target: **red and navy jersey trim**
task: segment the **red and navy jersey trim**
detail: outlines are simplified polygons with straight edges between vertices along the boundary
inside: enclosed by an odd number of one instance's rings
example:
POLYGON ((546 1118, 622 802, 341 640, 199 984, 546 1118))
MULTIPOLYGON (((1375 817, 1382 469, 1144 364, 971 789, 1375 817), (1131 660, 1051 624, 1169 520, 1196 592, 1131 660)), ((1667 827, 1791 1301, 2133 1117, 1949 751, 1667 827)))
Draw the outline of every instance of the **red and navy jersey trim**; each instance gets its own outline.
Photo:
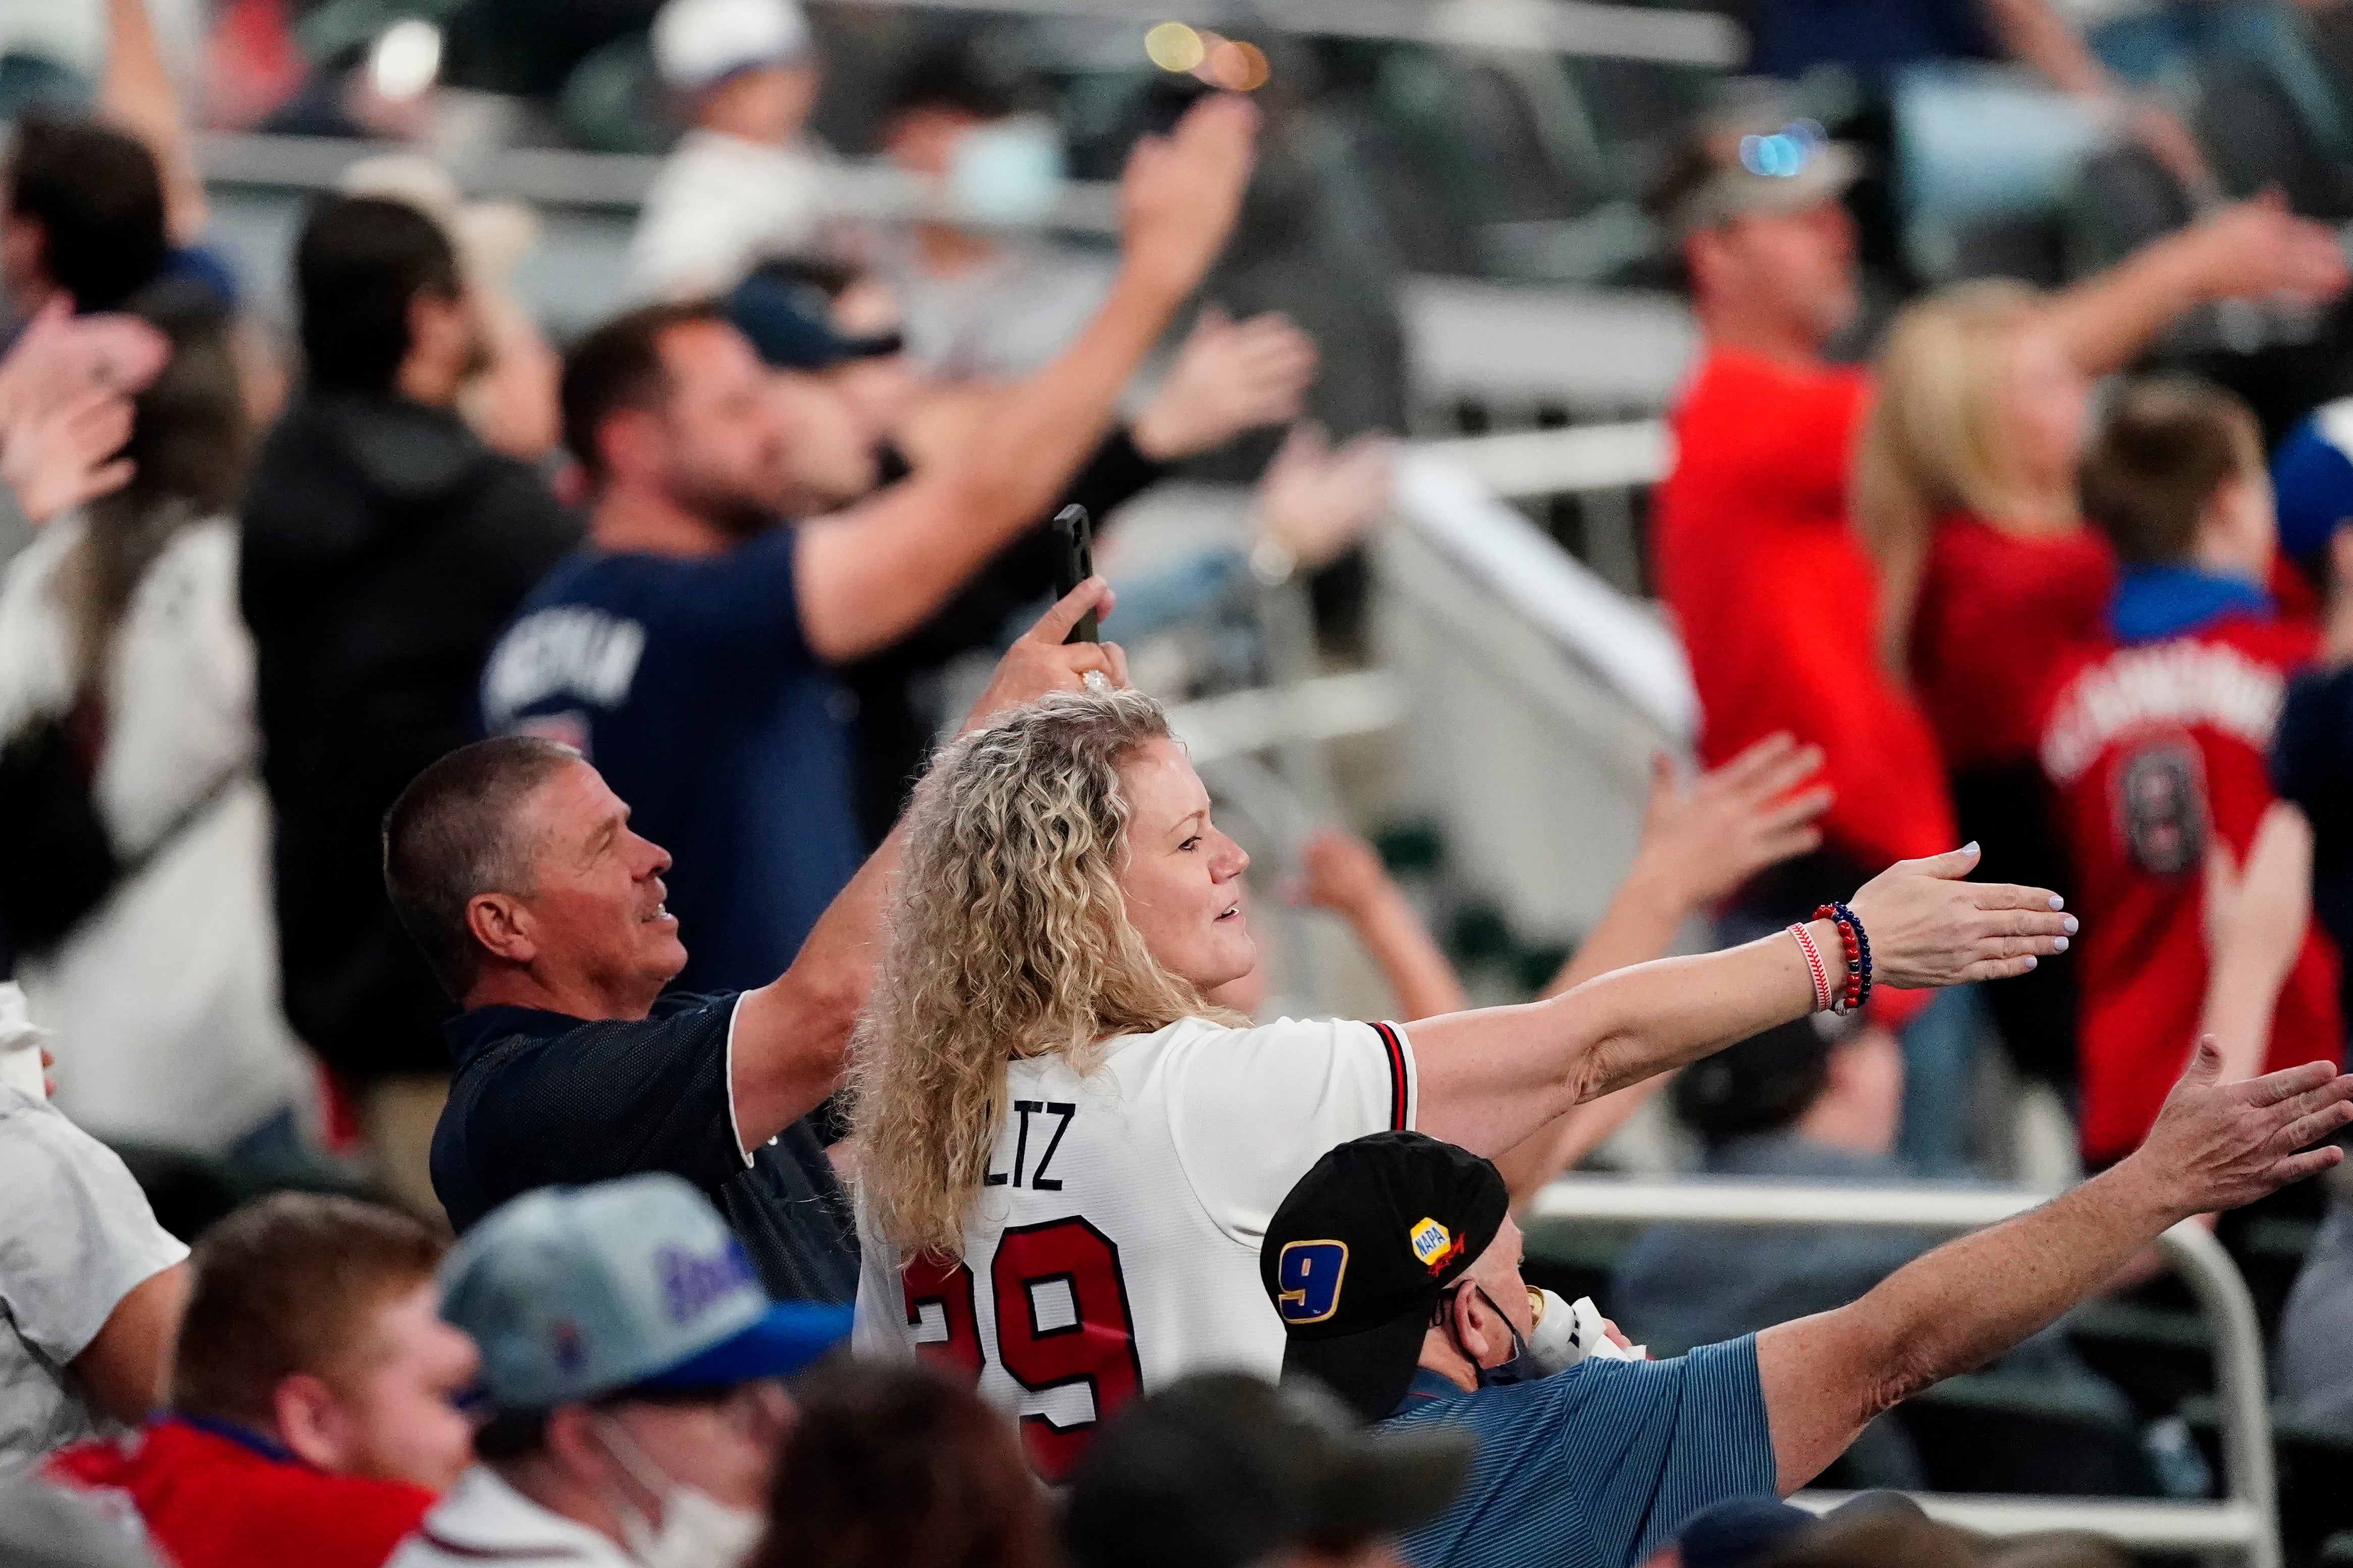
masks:
POLYGON ((1387 1023, 1375 1022, 1371 1026, 1380 1037, 1387 1052, 1390 1074, 1391 1098, 1389 1131, 1409 1131, 1409 1090, 1408 1057, 1403 1042, 1395 1026, 1387 1023))

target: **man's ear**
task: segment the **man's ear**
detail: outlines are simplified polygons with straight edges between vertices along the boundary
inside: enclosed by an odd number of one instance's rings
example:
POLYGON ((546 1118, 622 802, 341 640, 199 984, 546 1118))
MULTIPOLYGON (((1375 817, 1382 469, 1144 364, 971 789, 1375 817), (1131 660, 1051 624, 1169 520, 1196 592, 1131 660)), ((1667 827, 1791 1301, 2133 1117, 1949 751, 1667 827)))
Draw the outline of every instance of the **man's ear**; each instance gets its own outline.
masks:
POLYGON ((1700 225, 1684 236, 1680 246, 1684 269, 1692 293, 1697 295, 1712 289, 1725 263, 1725 243, 1723 230, 1715 226, 1700 225))
POLYGON ((1489 1365, 1489 1358, 1508 1345, 1509 1334, 1475 1285, 1467 1284, 1453 1293, 1451 1309, 1454 1316, 1453 1330, 1458 1345, 1479 1367, 1489 1365))
POLYGON ((552 1462, 575 1486, 602 1497, 618 1489, 642 1510, 649 1504, 658 1511, 661 1500, 646 1495, 643 1487, 613 1459, 606 1444, 593 1429, 600 1415, 588 1405, 576 1404, 555 1407, 547 1416, 543 1447, 552 1462))
POLYGON ((40 220, 29 215, 9 211, 0 227, 0 255, 5 255, 9 274, 19 277, 37 270, 46 276, 46 230, 40 220))
POLYGON ((492 956, 516 965, 529 964, 536 955, 535 923, 522 900, 502 891, 475 894, 466 904, 466 922, 473 940, 492 956))
POLYGON ((321 1377, 300 1372, 282 1379, 272 1393, 272 1411, 281 1444, 300 1458, 328 1474, 346 1474, 355 1460, 353 1423, 338 1398, 321 1377))
POLYGON ((659 416, 649 409, 623 408, 608 413, 597 426, 594 438, 604 469, 608 475, 626 479, 637 479, 657 468, 667 442, 659 416))
POLYGON ((461 299, 441 296, 428 288, 419 289, 410 296, 406 314, 406 335, 411 354, 432 344, 436 346, 452 331, 453 321, 464 309, 461 299))
POLYGON ((2327 585, 2334 592, 2353 593, 2353 518, 2340 519, 2331 532, 2328 548, 2330 583, 2327 585))

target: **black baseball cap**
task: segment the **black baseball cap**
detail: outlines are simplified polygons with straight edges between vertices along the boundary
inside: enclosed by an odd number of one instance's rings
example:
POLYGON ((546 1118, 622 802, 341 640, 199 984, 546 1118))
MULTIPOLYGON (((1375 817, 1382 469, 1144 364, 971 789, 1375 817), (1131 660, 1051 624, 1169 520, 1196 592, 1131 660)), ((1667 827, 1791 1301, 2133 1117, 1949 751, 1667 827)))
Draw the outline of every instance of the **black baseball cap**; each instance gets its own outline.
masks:
POLYGON ((779 276, 765 270, 753 272, 724 298, 727 320, 749 341, 764 363, 776 369, 817 373, 852 360, 898 353, 904 347, 902 334, 894 332, 860 337, 847 336, 836 331, 831 322, 830 299, 816 282, 779 276))
POLYGON ((1795 1121, 1819 1098, 1829 1079, 1831 1058, 1836 1047, 1852 1036, 1864 1023, 1861 1014, 1819 1013, 1768 1028, 1697 1061, 1678 1075, 1669 1093, 1675 1116, 1711 1144, 1751 1133, 1777 1130, 1795 1121))
POLYGON ((1476 1441, 1462 1429, 1434 1425, 1377 1433, 1365 1431, 1332 1394, 1311 1386, 1271 1384, 1244 1373, 1210 1373, 1187 1377, 1122 1411, 1096 1437, 1074 1471, 1063 1517, 1064 1545, 1073 1568, 1241 1568, 1302 1547, 1337 1553, 1424 1524, 1450 1507, 1467 1475, 1476 1441))
POLYGON ((1509 1192, 1493 1163, 1421 1133, 1391 1131, 1361 1138, 1331 1149, 1293 1187, 1271 1219, 1261 1250, 1261 1282, 1285 1324, 1284 1380, 1311 1376, 1331 1388, 1366 1420, 1379 1420, 1392 1414, 1412 1381, 1437 1301, 1492 1243, 1509 1213, 1509 1192))

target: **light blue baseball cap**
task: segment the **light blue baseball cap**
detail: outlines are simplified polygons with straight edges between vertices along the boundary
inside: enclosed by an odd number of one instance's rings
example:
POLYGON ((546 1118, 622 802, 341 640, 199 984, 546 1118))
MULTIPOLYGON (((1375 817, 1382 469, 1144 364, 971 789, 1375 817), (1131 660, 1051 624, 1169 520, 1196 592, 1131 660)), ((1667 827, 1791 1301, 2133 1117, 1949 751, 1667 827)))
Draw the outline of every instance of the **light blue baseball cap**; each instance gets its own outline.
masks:
POLYGON ((771 1302, 737 1241, 702 1194, 676 1175, 656 1172, 584 1187, 550 1187, 520 1196, 493 1212, 464 1237, 440 1268, 441 1316, 473 1337, 481 1354, 480 1390, 491 1408, 510 1411, 542 1410, 638 1386, 685 1389, 729 1386, 754 1379, 787 1376, 825 1355, 849 1336, 852 1313, 846 1306, 771 1302))

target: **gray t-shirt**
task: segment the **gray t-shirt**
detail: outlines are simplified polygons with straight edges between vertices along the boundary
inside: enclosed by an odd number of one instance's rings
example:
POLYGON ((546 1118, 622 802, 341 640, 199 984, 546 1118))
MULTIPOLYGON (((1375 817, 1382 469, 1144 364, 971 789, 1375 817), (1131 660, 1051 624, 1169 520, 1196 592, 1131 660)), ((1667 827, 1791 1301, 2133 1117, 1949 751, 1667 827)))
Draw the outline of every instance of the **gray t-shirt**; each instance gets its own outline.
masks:
POLYGON ((2309 1420, 2339 1425, 2353 1424, 2353 1183, 2341 1178, 2342 1168, 2329 1175, 2333 1201, 2327 1218, 2307 1256, 2285 1305, 2279 1331, 2278 1392, 2298 1415, 2309 1420))
POLYGON ((137 1285, 187 1257, 189 1249, 158 1225, 143 1194, 120 1158, 47 1103, 0 1086, 0 1479, 29 1469, 55 1447, 97 1432, 101 1417, 68 1366, 91 1342, 120 1301, 137 1285))

